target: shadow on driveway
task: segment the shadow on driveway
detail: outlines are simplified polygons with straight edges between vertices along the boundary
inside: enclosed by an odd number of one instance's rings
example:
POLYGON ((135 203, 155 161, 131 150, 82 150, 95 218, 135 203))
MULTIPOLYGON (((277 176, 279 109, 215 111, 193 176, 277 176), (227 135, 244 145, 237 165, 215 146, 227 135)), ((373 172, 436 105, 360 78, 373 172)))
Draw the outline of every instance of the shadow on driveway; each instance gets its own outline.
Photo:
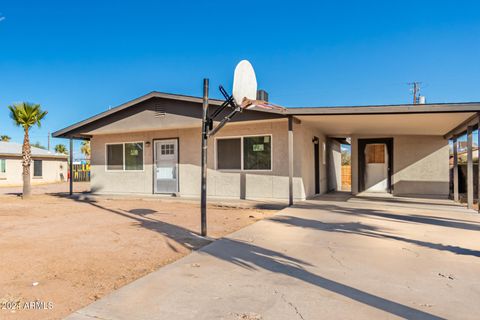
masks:
MULTIPOLYGON (((273 250, 257 246, 251 243, 224 238, 202 249, 199 253, 206 254, 249 270, 263 269, 268 271, 285 275, 325 289, 348 298, 403 318, 414 319, 443 319, 437 316, 384 298, 326 278, 313 273, 307 270, 312 265, 304 261, 273 250)), ((197 249, 211 242, 194 232, 147 216, 154 210, 139 208, 127 211, 107 208, 97 203, 93 200, 88 201, 77 199, 73 199, 104 210, 109 213, 119 215, 136 221, 142 227, 159 233, 179 243, 187 248, 197 249)), ((308 228, 312 228, 322 231, 367 233, 367 235, 376 231, 374 227, 356 223, 342 224, 327 224, 319 221, 289 217, 273 217, 272 221, 308 228)))

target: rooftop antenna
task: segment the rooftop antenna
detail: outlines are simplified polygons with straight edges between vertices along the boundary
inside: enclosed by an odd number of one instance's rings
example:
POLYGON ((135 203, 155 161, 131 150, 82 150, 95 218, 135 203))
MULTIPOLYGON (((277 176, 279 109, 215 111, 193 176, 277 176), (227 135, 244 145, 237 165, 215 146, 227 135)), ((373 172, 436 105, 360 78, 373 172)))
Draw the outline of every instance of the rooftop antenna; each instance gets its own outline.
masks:
POLYGON ((224 102, 215 110, 210 115, 208 102, 209 90, 209 79, 203 79, 203 97, 202 120, 202 134, 201 165, 201 236, 207 236, 207 165, 208 139, 212 137, 224 127, 233 117, 247 109, 259 108, 261 109, 278 110, 284 112, 286 109, 263 100, 257 100, 257 83, 254 69, 248 60, 243 60, 235 67, 232 94, 231 96, 220 84, 219 90, 224 98, 224 102), (228 111, 214 128, 214 120, 226 112, 223 111, 228 111))

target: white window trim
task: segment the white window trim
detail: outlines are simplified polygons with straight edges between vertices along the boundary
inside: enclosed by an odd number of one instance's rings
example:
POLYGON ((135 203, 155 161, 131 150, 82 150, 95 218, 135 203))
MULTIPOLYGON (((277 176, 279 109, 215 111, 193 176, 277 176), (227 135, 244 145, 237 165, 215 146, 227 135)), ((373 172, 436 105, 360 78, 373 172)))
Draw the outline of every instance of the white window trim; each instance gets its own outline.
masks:
POLYGON ((250 135, 229 136, 215 137, 214 142, 214 166, 215 170, 222 172, 273 172, 273 150, 274 146, 273 139, 273 134, 252 134, 250 135), (270 155, 271 169, 244 169, 244 141, 243 143, 244 138, 253 137, 266 137, 266 136, 270 137, 271 148, 270 149, 270 155), (217 142, 218 140, 233 139, 237 139, 240 138, 241 150, 240 156, 241 158, 241 169, 218 169, 218 151, 217 142))
POLYGON ((145 141, 129 141, 125 142, 113 142, 105 143, 105 171, 108 172, 144 172, 145 170, 145 141), (125 144, 131 144, 133 143, 142 143, 143 148, 142 149, 142 169, 140 170, 126 170, 125 167, 125 144), (122 145, 122 163, 123 167, 120 171, 120 169, 113 169, 115 170, 108 169, 108 146, 110 145, 122 145))

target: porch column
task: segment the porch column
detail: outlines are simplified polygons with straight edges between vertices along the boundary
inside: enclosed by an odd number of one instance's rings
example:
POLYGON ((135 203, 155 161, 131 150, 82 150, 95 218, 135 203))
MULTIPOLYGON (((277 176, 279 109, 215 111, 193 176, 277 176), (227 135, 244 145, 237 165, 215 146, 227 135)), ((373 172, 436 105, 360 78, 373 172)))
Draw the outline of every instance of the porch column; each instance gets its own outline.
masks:
POLYGON ((480 213, 480 114, 477 114, 479 122, 478 121, 477 132, 477 171, 478 175, 477 180, 477 198, 478 210, 480 213))
POLYGON ((293 206, 293 152, 293 118, 291 115, 288 119, 288 160, 289 182, 289 206, 293 206))
POLYGON ((472 132, 473 130, 473 126, 468 126, 467 129, 467 205, 469 209, 473 209, 473 154, 473 150, 472 146, 473 142, 472 132))
POLYGON ((454 138, 453 141, 453 197, 455 202, 459 202, 459 182, 458 161, 458 147, 457 138, 454 138))
POLYGON ((72 195, 73 193, 73 140, 71 137, 69 140, 70 146, 69 150, 70 156, 69 155, 70 160, 69 167, 69 173, 70 178, 69 183, 69 194, 72 195))

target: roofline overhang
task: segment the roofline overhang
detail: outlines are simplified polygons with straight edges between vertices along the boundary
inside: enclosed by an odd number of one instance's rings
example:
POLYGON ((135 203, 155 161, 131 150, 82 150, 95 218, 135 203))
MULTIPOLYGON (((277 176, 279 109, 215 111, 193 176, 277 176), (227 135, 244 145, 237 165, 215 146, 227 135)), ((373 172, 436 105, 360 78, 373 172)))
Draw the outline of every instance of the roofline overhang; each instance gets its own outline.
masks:
POLYGON ((469 126, 474 127, 472 128, 477 129, 479 125, 480 115, 478 112, 473 115, 457 126, 451 130, 446 134, 444 136, 445 139, 455 139, 460 136, 466 133, 469 126))
MULTIPOLYGON (((161 98, 172 99, 182 101, 201 103, 202 99, 197 97, 164 93, 154 91, 147 94, 137 98, 98 114, 76 123, 72 125, 52 133, 52 137, 59 138, 59 137, 70 138, 82 138, 80 137, 69 136, 68 132, 105 117, 134 105, 155 97, 161 98)), ((210 104, 219 104, 223 103, 219 100, 213 99, 209 99, 210 104)))
POLYGON ((287 114, 297 116, 320 115, 357 115, 380 114, 404 114, 427 113, 448 113, 471 112, 480 112, 480 102, 473 102, 471 103, 446 103, 424 104, 418 104, 414 105, 410 104, 404 105, 386 105, 364 106, 340 107, 317 107, 291 108, 287 109, 287 114))
MULTIPOLYGON (((284 111, 255 108, 249 110, 266 113, 273 113, 283 117, 294 116, 300 117, 307 116, 350 115, 364 115, 383 114, 387 115, 402 114, 443 113, 480 112, 480 102, 469 102, 467 103, 439 103, 425 104, 381 105, 359 106, 329 107, 318 107, 286 108, 284 111)), ((52 133, 52 137, 59 138, 84 139, 90 140, 91 136, 82 134, 71 134, 72 131, 100 119, 152 98, 159 98, 196 103, 201 104, 204 100, 200 97, 166 93, 154 91, 132 100, 106 111, 93 116, 62 129, 52 133)), ((225 101, 216 99, 209 99, 209 104, 219 106, 225 101)))

